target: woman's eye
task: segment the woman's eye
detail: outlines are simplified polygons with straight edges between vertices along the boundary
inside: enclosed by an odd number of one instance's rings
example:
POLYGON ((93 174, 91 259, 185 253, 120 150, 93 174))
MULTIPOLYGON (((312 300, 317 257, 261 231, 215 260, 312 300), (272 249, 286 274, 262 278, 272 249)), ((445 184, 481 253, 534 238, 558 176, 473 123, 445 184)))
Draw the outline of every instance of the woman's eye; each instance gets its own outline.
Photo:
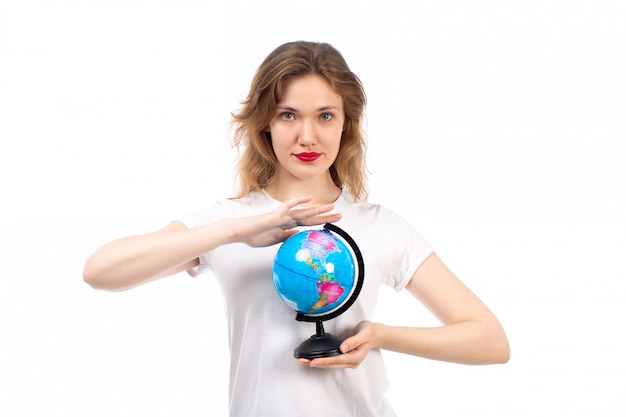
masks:
POLYGON ((280 117, 285 120, 292 120, 294 117, 293 113, 287 112, 283 112, 285 113, 281 113, 280 117))
POLYGON ((329 113, 325 113, 321 115, 320 118, 323 121, 330 121, 333 117, 333 115, 329 113))

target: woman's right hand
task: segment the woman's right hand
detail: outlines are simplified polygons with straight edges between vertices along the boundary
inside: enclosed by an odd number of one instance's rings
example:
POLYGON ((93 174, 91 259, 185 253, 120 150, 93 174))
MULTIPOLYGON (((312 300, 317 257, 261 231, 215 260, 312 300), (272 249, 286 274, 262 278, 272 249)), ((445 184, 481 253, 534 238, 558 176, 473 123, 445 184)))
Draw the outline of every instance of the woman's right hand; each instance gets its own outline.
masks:
POLYGON ((235 232, 237 240, 252 247, 270 246, 285 240, 297 232, 294 228, 300 226, 311 226, 335 222, 341 218, 341 214, 328 214, 334 207, 333 203, 307 208, 295 208, 299 205, 311 202, 312 197, 301 197, 286 201, 275 211, 260 215, 237 219, 235 225, 235 232))

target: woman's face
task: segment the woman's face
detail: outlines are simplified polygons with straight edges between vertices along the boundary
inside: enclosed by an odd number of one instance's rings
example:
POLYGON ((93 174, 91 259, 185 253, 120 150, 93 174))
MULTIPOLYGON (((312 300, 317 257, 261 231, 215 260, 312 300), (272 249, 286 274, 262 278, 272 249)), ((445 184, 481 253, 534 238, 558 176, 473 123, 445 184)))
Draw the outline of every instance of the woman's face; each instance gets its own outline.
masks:
POLYGON ((267 128, 271 135, 273 149, 279 163, 278 172, 279 178, 310 180, 329 174, 329 169, 335 160, 339 151, 345 119, 342 97, 336 93, 325 79, 318 75, 308 75, 288 81, 285 86, 283 95, 267 128))

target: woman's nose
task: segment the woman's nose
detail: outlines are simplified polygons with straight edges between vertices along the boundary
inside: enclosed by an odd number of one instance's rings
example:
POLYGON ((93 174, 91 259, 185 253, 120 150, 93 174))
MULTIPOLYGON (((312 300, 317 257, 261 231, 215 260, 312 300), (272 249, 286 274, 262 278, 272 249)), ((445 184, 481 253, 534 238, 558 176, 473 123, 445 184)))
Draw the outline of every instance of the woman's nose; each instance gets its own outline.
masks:
POLYGON ((302 145, 308 146, 315 144, 316 140, 316 134, 315 129, 312 122, 306 121, 302 121, 301 128, 299 134, 298 142, 302 145))

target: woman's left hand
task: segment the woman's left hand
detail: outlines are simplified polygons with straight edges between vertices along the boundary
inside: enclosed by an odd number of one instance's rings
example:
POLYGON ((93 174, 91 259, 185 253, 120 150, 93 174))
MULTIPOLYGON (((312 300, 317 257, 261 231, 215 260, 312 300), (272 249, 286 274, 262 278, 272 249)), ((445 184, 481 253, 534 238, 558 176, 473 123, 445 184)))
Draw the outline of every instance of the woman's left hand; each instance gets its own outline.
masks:
POLYGON ((375 338, 374 324, 368 321, 363 321, 358 325, 356 334, 344 340, 340 347, 342 354, 330 357, 322 358, 317 358, 312 360, 304 359, 298 359, 298 363, 305 366, 327 369, 357 368, 363 361, 371 349, 374 348, 375 338))

